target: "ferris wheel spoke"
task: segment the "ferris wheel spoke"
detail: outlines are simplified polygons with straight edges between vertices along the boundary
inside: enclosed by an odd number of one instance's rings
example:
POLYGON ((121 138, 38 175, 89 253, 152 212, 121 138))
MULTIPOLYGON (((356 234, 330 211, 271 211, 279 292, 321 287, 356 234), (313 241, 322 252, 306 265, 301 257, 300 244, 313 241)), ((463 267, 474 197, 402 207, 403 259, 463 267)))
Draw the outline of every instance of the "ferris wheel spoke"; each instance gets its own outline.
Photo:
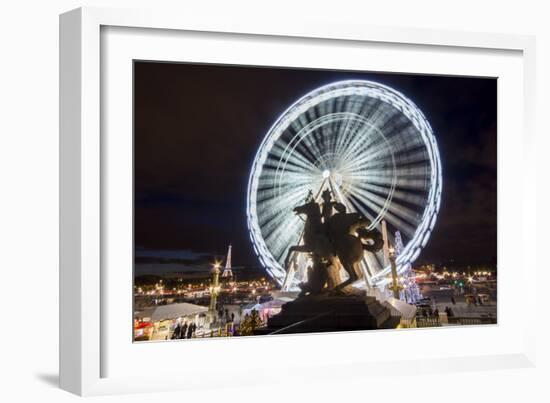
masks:
POLYGON ((415 227, 398 216, 391 211, 387 211, 383 218, 386 221, 390 224, 396 229, 400 230, 402 234, 406 235, 407 237, 412 238, 415 232, 415 227))
POLYGON ((326 144, 326 139, 329 137, 325 135, 323 136, 321 132, 319 132, 319 127, 314 127, 304 138, 303 146, 310 150, 314 156, 322 155, 328 148, 328 144, 326 144))
POLYGON ((394 166, 395 168, 396 164, 394 160, 390 154, 384 154, 386 155, 381 155, 374 159, 366 159, 358 163, 352 165, 350 164, 344 165, 341 169, 341 171, 345 172, 351 177, 357 178, 366 176, 372 173, 378 172, 383 173, 393 176, 394 166))
POLYGON ((381 141, 380 134, 374 126, 368 122, 364 122, 364 124, 355 128, 356 129, 352 134, 350 141, 347 142, 345 147, 340 152, 344 161, 353 161, 354 158, 365 153, 372 148, 374 144, 381 141))
POLYGON ((421 183, 424 183, 424 181, 429 170, 422 167, 408 168, 396 167, 393 171, 389 171, 377 170, 369 173, 369 180, 374 181, 379 181, 384 182, 390 180, 394 177, 397 178, 397 182, 402 186, 414 186, 415 183, 420 183, 417 181, 422 179, 421 183))
POLYGON ((364 149, 356 148, 352 150, 353 154, 348 153, 345 160, 350 161, 345 165, 344 169, 351 170, 366 162, 375 161, 382 159, 388 159, 392 161, 394 160, 394 150, 399 150, 393 143, 396 141, 386 136, 381 135, 377 137, 377 141, 372 143, 368 149, 364 149))
POLYGON ((291 154, 285 154, 280 157, 276 162, 276 170, 292 169, 298 171, 303 170, 308 171, 312 171, 316 169, 315 165, 313 163, 310 155, 298 151, 291 154))
POLYGON ((347 114, 346 118, 341 122, 346 124, 337 131, 338 136, 338 140, 336 144, 335 151, 338 155, 344 155, 344 151, 349 147, 352 142, 358 140, 365 141, 365 139, 354 136, 354 133, 360 132, 360 126, 364 124, 364 122, 357 113, 351 113, 347 114))
POLYGON ((398 184, 400 188, 405 189, 417 190, 420 189, 425 189, 430 185, 427 183, 426 176, 427 172, 421 169, 416 169, 412 171, 410 170, 396 170, 396 175, 399 179, 398 180, 398 184))
POLYGON ((406 191, 402 190, 397 187, 393 191, 393 197, 396 202, 404 202, 408 204, 411 204, 416 206, 421 207, 425 206, 427 199, 427 197, 423 195, 412 193, 414 192, 406 191))
POLYGON ((318 176, 318 171, 307 171, 303 169, 298 169, 294 167, 291 167, 285 171, 278 170, 272 167, 268 167, 270 168, 265 169, 263 173, 259 183, 261 185, 265 183, 267 187, 272 186, 272 181, 276 181, 279 183, 291 183, 299 185, 312 181, 316 180, 318 176))
MULTIPOLYGON (((351 207, 349 212, 358 212, 362 214, 366 218, 373 223, 375 222, 377 214, 375 210, 367 208, 367 205, 356 199, 353 195, 349 194, 346 199, 351 207)), ((371 224, 374 225, 376 224, 371 224)))
MULTIPOLYGON (((266 209, 271 207, 276 204, 285 203, 298 202, 301 198, 307 194, 308 191, 306 186, 298 187, 292 186, 288 186, 282 189, 278 187, 273 187, 260 190, 259 189, 257 201, 262 203, 266 209)), ((283 206, 286 207, 291 207, 289 206, 283 206)), ((280 208, 277 210, 281 210, 280 208)))
POLYGON ((426 182, 424 178, 426 171, 422 169, 418 169, 413 172, 407 171, 407 175, 400 176, 399 174, 404 172, 397 170, 395 174, 389 174, 380 170, 376 170, 371 171, 367 174, 361 175, 355 174, 349 175, 350 181, 355 186, 366 186, 370 185, 386 187, 392 186, 399 190, 415 192, 418 191, 424 191, 426 188, 426 182))
POLYGON ((279 187, 284 187, 291 186, 298 187, 314 182, 318 181, 318 174, 311 173, 307 172, 303 173, 299 173, 296 171, 288 172, 279 172, 272 170, 273 171, 266 172, 258 182, 259 187, 263 189, 272 188, 274 183, 279 187))
MULTIPOLYGON (((280 223, 285 222, 289 223, 295 219, 293 216, 290 220, 285 214, 277 213, 272 215, 261 215, 260 220, 263 228, 262 232, 267 234, 271 234, 282 229, 280 223)), ((292 213, 289 210, 288 213, 292 213)))
POLYGON ((338 128, 337 129, 336 133, 341 133, 344 135, 336 137, 338 141, 336 145, 335 150, 336 153, 341 153, 343 145, 342 140, 349 140, 345 134, 350 132, 351 128, 356 125, 357 120, 356 116, 360 116, 360 112, 361 106, 359 102, 354 102, 352 106, 349 109, 349 114, 346 119, 341 120, 338 128))
POLYGON ((275 190, 276 194, 272 194, 270 190, 267 194, 262 193, 258 200, 259 202, 263 204, 262 209, 262 213, 263 217, 270 217, 279 214, 283 214, 283 212, 290 211, 295 204, 304 199, 308 191, 304 189, 298 189, 292 190, 286 193, 281 193, 277 190, 275 190))
POLYGON ((376 194, 382 197, 388 197, 390 194, 393 195, 395 194, 395 190, 392 184, 390 183, 385 184, 381 185, 380 184, 376 185, 371 183, 365 182, 360 182, 362 183, 357 183, 352 186, 350 191, 352 194, 355 190, 355 188, 360 188, 366 192, 376 194))
POLYGON ((397 205, 396 203, 392 203, 389 199, 382 197, 377 194, 363 190, 362 188, 356 187, 354 189, 354 193, 358 198, 357 194, 364 199, 361 199, 374 210, 386 211, 386 214, 391 213, 398 219, 399 219, 401 224, 407 223, 409 226, 417 224, 418 220, 418 215, 411 209, 402 205, 397 205))
POLYGON ((344 168, 348 170, 360 170, 364 171, 364 168, 374 166, 372 165, 376 162, 393 160, 397 166, 402 165, 424 164, 428 166, 429 160, 426 151, 417 147, 397 148, 391 138, 387 143, 383 144, 381 142, 379 147, 374 148, 368 152, 363 153, 353 160, 351 160, 344 168), (387 152, 389 150, 388 146, 393 148, 391 153, 387 152))
POLYGON ((311 170, 315 169, 315 166, 310 159, 300 153, 286 154, 284 146, 278 146, 273 152, 268 159, 273 162, 271 163, 276 167, 280 165, 282 161, 290 160, 291 164, 299 168, 307 170, 311 170))
POLYGON ((382 201, 381 203, 373 197, 370 193, 362 191, 356 188, 354 188, 349 192, 348 196, 356 201, 355 205, 363 215, 364 215, 372 221, 376 221, 382 218, 384 213, 387 208, 382 201), (375 215, 371 214, 366 211, 367 207, 371 211, 375 212, 375 215))
POLYGON ((308 169, 313 169, 314 167, 313 163, 311 162, 315 160, 315 151, 312 145, 308 147, 309 142, 305 141, 303 138, 296 141, 290 142, 285 151, 284 158, 281 159, 279 167, 284 170, 289 163, 298 166, 296 167, 302 166, 308 169), (298 157, 297 161, 294 157, 298 157))

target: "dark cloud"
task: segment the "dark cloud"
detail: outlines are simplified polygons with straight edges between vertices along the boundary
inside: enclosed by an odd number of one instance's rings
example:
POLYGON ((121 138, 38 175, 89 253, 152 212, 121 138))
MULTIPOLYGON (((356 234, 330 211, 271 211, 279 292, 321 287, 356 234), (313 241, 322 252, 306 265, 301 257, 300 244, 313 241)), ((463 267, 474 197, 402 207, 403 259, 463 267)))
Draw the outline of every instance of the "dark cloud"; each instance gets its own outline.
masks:
MULTIPOLYGON (((430 122, 436 135, 442 159, 444 188, 441 210, 432 238, 419 258, 423 262, 455 260, 474 263, 487 261, 496 257, 496 87, 496 79, 490 79, 264 68, 137 62, 135 68, 135 240, 137 249, 166 251, 186 249, 224 256, 229 242, 233 243, 234 261, 245 265, 259 265, 247 233, 245 207, 247 181, 254 155, 263 137, 277 116, 302 95, 326 83, 343 79, 362 78, 382 82, 402 92, 419 106, 430 122)), ((170 259, 188 259, 172 255, 170 259)))

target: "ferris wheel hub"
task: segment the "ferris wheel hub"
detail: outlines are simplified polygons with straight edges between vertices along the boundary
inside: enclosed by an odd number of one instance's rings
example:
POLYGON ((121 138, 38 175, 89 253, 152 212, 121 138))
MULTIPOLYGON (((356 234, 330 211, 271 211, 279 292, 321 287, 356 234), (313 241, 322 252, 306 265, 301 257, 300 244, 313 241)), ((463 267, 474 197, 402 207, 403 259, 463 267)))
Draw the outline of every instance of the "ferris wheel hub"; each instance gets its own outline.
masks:
POLYGON ((323 171, 322 174, 323 179, 325 179, 329 178, 331 174, 330 170, 327 169, 323 171))

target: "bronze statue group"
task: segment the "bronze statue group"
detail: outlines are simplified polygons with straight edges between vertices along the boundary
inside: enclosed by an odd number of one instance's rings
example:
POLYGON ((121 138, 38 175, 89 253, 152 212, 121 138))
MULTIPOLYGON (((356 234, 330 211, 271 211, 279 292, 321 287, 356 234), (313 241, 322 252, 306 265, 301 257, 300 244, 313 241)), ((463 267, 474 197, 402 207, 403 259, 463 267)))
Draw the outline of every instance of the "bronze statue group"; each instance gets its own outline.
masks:
POLYGON ((291 264, 298 253, 310 253, 312 263, 308 268, 307 283, 303 283, 299 286, 304 294, 316 294, 326 291, 338 293, 364 276, 359 264, 364 256, 365 251, 376 252, 382 248, 383 242, 381 233, 375 228, 369 228, 371 221, 358 213, 348 213, 345 204, 333 200, 330 190, 325 189, 321 196, 323 202, 320 204, 315 201, 311 191, 304 204, 293 209, 296 215, 306 215, 301 244, 290 247, 285 260, 285 266, 287 270, 291 269, 291 264), (340 275, 340 265, 344 269, 348 276, 343 282, 340 275))

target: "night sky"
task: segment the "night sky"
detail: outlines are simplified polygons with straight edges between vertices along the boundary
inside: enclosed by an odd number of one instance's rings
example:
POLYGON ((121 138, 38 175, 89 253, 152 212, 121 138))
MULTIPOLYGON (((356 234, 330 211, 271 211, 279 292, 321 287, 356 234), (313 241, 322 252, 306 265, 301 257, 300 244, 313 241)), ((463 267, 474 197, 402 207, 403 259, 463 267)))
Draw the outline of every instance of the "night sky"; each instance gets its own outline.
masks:
POLYGON ((368 79, 393 87, 412 100, 423 112, 433 128, 438 144, 443 166, 443 193, 440 213, 433 234, 416 263, 444 263, 453 260, 458 263, 472 264, 496 262, 497 189, 496 185, 497 79, 350 72, 142 62, 135 62, 134 76, 135 104, 134 114, 135 182, 135 234, 136 264, 153 264, 161 261, 186 265, 210 260, 212 254, 225 255, 229 242, 233 243, 233 265, 259 266, 248 235, 245 212, 248 177, 255 153, 272 123, 291 104, 307 92, 334 81, 349 79, 368 79))

